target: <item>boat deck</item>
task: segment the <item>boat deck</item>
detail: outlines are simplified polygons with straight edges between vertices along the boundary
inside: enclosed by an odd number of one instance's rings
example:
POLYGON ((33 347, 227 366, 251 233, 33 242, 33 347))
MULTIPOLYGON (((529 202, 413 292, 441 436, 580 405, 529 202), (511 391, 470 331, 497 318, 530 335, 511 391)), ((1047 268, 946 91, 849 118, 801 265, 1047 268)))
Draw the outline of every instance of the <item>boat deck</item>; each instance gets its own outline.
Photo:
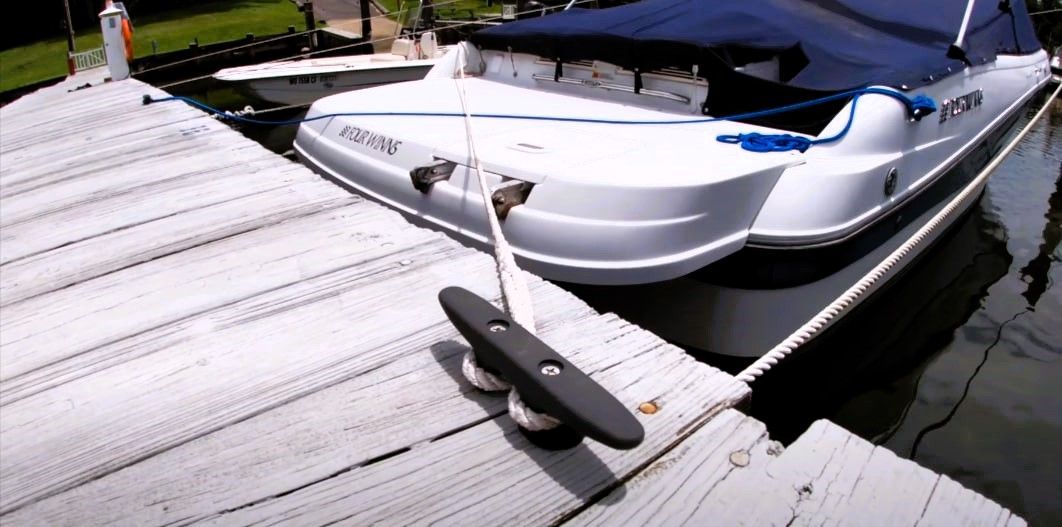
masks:
POLYGON ((496 300, 499 294, 491 258, 434 232, 409 225, 397 213, 355 196, 180 102, 141 105, 142 94, 166 95, 133 79, 70 92, 73 81, 32 94, 0 110, 0 521, 7 525, 369 524, 522 525, 764 525, 840 523, 871 525, 1024 525, 1023 519, 983 497, 822 420, 786 449, 770 440, 764 425, 735 409, 751 395, 748 386, 611 314, 598 314, 558 286, 530 277, 542 337, 631 408, 653 401, 660 411, 639 415, 647 440, 635 450, 620 452, 589 441, 567 451, 545 451, 529 444, 506 414, 504 397, 477 392, 460 376, 460 357, 468 348, 440 309, 435 294, 445 286, 459 285, 496 300))

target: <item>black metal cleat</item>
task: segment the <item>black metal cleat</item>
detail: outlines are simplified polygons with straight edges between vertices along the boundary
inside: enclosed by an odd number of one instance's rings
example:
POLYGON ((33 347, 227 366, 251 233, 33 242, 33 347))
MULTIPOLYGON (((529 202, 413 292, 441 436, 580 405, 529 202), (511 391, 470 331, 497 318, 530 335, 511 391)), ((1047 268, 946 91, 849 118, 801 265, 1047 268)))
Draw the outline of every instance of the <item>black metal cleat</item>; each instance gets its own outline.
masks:
POLYGON ((610 393, 544 343, 487 301, 463 288, 449 287, 439 292, 439 300, 449 319, 471 345, 479 366, 502 377, 514 386, 526 405, 536 411, 550 415, 563 423, 560 430, 525 434, 533 440, 541 439, 550 444, 535 443, 548 448, 568 448, 576 445, 584 435, 616 449, 632 449, 644 440, 644 429, 638 420, 610 393))
POLYGON ((435 182, 448 180, 456 167, 456 163, 450 161, 439 159, 435 159, 431 163, 421 166, 415 167, 410 171, 410 175, 413 186, 419 191, 423 193, 427 193, 435 182))

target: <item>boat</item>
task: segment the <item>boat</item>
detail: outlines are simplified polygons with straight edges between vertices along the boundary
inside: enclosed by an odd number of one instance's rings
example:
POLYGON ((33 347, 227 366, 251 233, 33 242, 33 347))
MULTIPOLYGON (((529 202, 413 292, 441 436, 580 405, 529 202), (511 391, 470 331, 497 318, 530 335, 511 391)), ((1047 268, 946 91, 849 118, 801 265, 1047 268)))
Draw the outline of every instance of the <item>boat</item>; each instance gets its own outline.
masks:
POLYGON ((371 54, 299 59, 228 68, 217 71, 212 77, 224 85, 232 85, 239 91, 255 99, 279 105, 305 105, 327 95, 394 83, 421 79, 452 47, 437 44, 434 32, 422 30, 425 26, 421 14, 431 12, 424 8, 423 0, 413 3, 405 1, 399 11, 405 19, 396 26, 397 33, 388 52, 371 54))
MULTIPOLYGON (((729 356, 758 356, 793 332, 890 254, 964 189, 999 150, 1028 102, 1049 82, 1048 58, 1036 38, 1024 2, 821 0, 714 3, 695 0, 647 0, 605 10, 573 10, 478 31, 420 81, 327 97, 312 105, 293 145, 300 160, 322 174, 406 214, 409 218, 485 249, 492 243, 474 166, 482 165, 502 231, 522 267, 543 277, 638 300, 632 320, 675 342, 729 356)), ((895 277, 981 195, 978 188, 889 275, 895 277)))

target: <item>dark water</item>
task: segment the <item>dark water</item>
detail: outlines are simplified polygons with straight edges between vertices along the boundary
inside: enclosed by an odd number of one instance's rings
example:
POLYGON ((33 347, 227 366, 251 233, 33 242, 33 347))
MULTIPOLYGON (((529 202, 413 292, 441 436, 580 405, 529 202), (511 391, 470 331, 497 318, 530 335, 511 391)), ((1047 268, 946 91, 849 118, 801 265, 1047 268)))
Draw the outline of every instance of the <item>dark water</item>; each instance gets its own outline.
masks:
POLYGON ((754 383, 751 413, 767 423, 772 435, 786 442, 795 438, 815 419, 826 418, 871 441, 948 476, 1020 513, 1034 525, 1062 525, 1062 285, 1062 128, 1062 100, 1058 102, 993 176, 981 201, 952 232, 901 279, 808 350, 782 364, 754 383))
MULTIPOLYGON (((192 89, 182 90, 180 86, 168 89, 171 93, 190 97, 221 110, 228 111, 236 111, 245 110, 248 105, 259 113, 247 116, 269 121, 296 120, 306 115, 307 107, 298 108, 280 107, 274 104, 251 99, 234 89, 225 87, 215 81, 208 80, 197 84, 192 89)), ((249 138, 258 142, 275 153, 292 156, 292 146, 298 127, 293 125, 277 126, 249 125, 229 122, 232 127, 249 138)))
MULTIPOLYGON (((1062 285, 1062 243, 1062 101, 1056 101, 1052 109, 994 175, 981 202, 908 272, 808 348, 783 362, 753 384, 751 414, 767 423, 772 436, 786 443, 796 438, 816 419, 826 418, 871 441, 948 476, 1023 515, 1034 525, 1062 525, 1062 285)), ((240 131, 278 153, 288 153, 296 128, 290 127, 238 127, 240 131)), ((719 357, 706 357, 707 361, 734 372, 745 364, 719 357)), ((270 119, 292 119, 302 114, 297 110, 268 115, 270 119)), ((239 109, 243 103, 233 98, 228 106, 239 109)))

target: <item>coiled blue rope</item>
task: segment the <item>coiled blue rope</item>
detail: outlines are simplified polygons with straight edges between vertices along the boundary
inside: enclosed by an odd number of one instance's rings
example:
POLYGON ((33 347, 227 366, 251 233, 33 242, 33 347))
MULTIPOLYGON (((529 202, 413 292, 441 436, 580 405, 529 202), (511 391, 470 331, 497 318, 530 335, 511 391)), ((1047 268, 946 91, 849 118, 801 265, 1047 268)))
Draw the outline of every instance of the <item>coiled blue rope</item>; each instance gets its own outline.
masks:
MULTIPOLYGON (((482 118, 625 125, 659 125, 692 124, 749 119, 784 113, 851 97, 853 98, 848 121, 843 129, 832 137, 815 139, 787 134, 770 135, 755 133, 716 136, 718 141, 733 144, 740 144, 743 149, 755 152, 775 152, 793 150, 806 151, 810 146, 839 140, 847 134, 853 122, 856 104, 860 96, 867 94, 877 94, 889 96, 904 104, 909 116, 917 120, 936 111, 936 105, 932 99, 922 94, 911 98, 895 90, 871 87, 847 91, 812 100, 770 109, 721 117, 671 120, 621 120, 533 115, 471 113, 471 117, 482 118)), ((247 124, 280 126, 292 125, 344 116, 457 117, 464 118, 466 114, 455 112, 339 112, 298 119, 284 120, 261 120, 228 113, 191 98, 177 95, 156 99, 144 94, 142 104, 173 101, 181 101, 226 120, 247 124)))
MULTIPOLYGON (((740 144, 743 149, 755 152, 778 152, 794 150, 804 152, 813 145, 822 144, 836 141, 844 137, 849 131, 853 122, 857 103, 860 96, 869 93, 876 93, 891 96, 904 103, 907 108, 909 115, 917 120, 936 111, 935 101, 924 95, 918 95, 913 98, 908 98, 901 93, 891 90, 884 90, 876 88, 867 88, 854 93, 848 120, 841 131, 830 137, 815 139, 787 134, 761 134, 753 132, 748 134, 728 135, 717 135, 717 140, 725 143, 740 144)), ((796 108, 787 108, 791 110, 796 108)))

